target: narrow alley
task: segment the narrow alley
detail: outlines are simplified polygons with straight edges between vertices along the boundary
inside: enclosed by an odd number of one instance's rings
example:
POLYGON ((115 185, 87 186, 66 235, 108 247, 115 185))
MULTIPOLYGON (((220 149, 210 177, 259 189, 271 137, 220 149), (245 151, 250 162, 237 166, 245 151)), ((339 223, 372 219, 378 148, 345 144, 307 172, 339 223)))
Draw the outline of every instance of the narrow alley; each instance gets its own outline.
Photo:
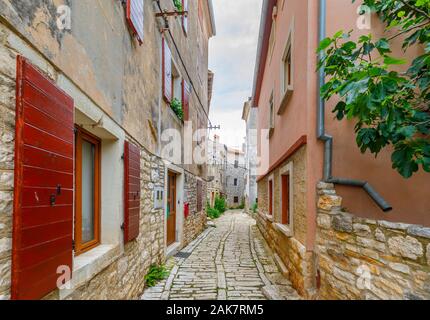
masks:
POLYGON ((215 227, 210 227, 188 246, 167 262, 171 270, 169 277, 155 286, 146 290, 142 298, 144 300, 227 300, 261 300, 265 299, 286 300, 297 300, 299 297, 289 281, 280 273, 272 257, 271 252, 256 226, 255 220, 248 215, 239 210, 230 210, 215 222, 215 227))

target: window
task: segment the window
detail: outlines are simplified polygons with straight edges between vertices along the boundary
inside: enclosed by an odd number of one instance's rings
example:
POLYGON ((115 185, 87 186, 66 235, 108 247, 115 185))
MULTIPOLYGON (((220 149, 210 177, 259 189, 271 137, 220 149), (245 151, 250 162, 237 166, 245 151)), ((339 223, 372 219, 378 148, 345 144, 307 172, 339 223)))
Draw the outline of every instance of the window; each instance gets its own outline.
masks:
POLYGON ((273 198, 273 178, 270 178, 268 184, 268 201, 269 206, 268 208, 270 217, 271 216, 273 216, 273 205, 274 207, 273 198))
POLYGON ((238 180, 236 177, 234 180, 234 186, 237 186, 238 184, 238 180))
POLYGON ((280 212, 275 217, 276 223, 275 225, 277 229, 283 233, 288 237, 293 237, 294 221, 294 194, 293 190, 294 186, 293 179, 293 162, 290 162, 280 169, 279 182, 280 206, 280 212))
POLYGON ((288 225, 290 220, 290 214, 289 210, 290 200, 290 174, 286 174, 281 176, 282 190, 281 188, 282 194, 282 206, 281 219, 281 223, 284 225, 288 225))
POLYGON ((79 127, 77 127, 76 142, 76 158, 75 205, 75 252, 78 255, 95 247, 100 243, 100 162, 101 158, 100 156, 101 144, 100 140, 79 127))
POLYGON ((272 91, 272 93, 269 102, 269 134, 272 135, 275 127, 275 118, 274 101, 274 96, 272 91))
POLYGON ((235 196, 237 197, 234 197, 234 203, 237 203, 235 204, 239 203, 239 197, 235 196))
POLYGON ((238 168, 239 166, 239 161, 237 160, 235 160, 234 165, 235 168, 238 168))
POLYGON ((275 44, 275 40, 276 26, 275 20, 273 20, 272 23, 271 31, 269 41, 269 54, 270 60, 273 54, 275 44))
POLYGON ((293 56, 292 35, 292 28, 291 26, 284 52, 282 57, 281 70, 281 83, 280 88, 281 102, 278 111, 278 115, 283 113, 290 98, 294 90, 293 84, 294 84, 293 56))
POLYGON ((130 28, 133 34, 137 39, 140 45, 144 44, 143 43, 144 35, 144 0, 127 0, 126 5, 126 18, 130 28))

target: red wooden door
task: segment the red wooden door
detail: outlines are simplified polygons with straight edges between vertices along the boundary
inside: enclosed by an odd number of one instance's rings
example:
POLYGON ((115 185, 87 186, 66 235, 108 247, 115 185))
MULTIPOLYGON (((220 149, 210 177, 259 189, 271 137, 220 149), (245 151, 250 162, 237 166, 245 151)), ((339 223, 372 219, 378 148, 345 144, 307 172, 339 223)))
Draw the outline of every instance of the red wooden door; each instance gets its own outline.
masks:
POLYGON ((290 195, 289 197, 290 191, 289 185, 290 183, 290 176, 288 175, 282 175, 282 224, 289 224, 289 215, 290 195))
POLYGON ((167 211, 167 246, 173 244, 176 240, 176 174, 169 172, 168 177, 168 188, 167 211))
POLYGON ((72 270, 73 213, 74 171, 74 108, 72 99, 22 57, 17 58, 17 74, 15 163, 12 272, 12 299, 40 299, 57 287, 57 267, 67 266, 72 270))
POLYGON ((139 234, 140 218, 140 191, 141 187, 140 163, 140 148, 126 141, 125 144, 124 160, 125 176, 125 203, 124 226, 124 239, 125 243, 137 238, 139 234))

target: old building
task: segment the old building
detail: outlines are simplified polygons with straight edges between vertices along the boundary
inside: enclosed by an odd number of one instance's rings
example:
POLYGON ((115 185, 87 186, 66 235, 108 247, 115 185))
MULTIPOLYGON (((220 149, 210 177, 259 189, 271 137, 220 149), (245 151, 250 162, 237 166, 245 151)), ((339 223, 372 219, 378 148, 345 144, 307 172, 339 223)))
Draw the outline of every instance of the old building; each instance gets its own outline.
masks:
MULTIPOLYGON (((289 274, 294 287, 305 297, 337 298, 376 298, 381 299, 394 298, 407 299, 411 297, 429 298, 430 262, 429 228, 430 224, 428 191, 430 187, 429 175, 421 171, 407 181, 392 169, 389 152, 385 150, 376 158, 368 153, 364 154, 356 147, 353 121, 336 121, 331 112, 337 101, 325 105, 319 96, 319 84, 324 84, 324 75, 317 74, 317 50, 319 41, 341 30, 355 30, 354 37, 371 32, 380 37, 385 30, 377 17, 373 16, 371 30, 358 30, 356 25, 360 3, 342 0, 269 0, 264 1, 254 82, 252 106, 258 108, 259 149, 263 150, 263 140, 268 134, 269 151, 261 154, 268 164, 258 179, 259 212, 257 216, 258 226, 276 254, 276 260, 289 274), (361 287, 364 275, 369 284, 361 287)), ((414 48, 408 51, 406 58, 418 52, 421 48, 414 48)), ((403 52, 397 49, 392 55, 403 56, 403 52)))
POLYGON ((225 183, 227 206, 230 208, 235 208, 240 207, 244 205, 245 181, 246 170, 245 163, 245 159, 243 150, 231 147, 227 147, 227 156, 226 179, 225 183))
POLYGON ((0 299, 130 299, 139 297, 144 287, 144 277, 151 264, 159 264, 198 235, 205 228, 206 161, 190 161, 191 150, 204 144, 208 118, 211 88, 208 78, 208 41, 215 33, 214 17, 211 0, 182 0, 183 8, 189 14, 176 17, 168 13, 181 10, 170 0, 151 1, 135 0, 116 1, 64 0, 21 1, 0 0, 0 299))
POLYGON ((245 154, 245 165, 246 169, 245 178, 245 190, 244 194, 245 198, 245 209, 248 211, 254 208, 257 203, 257 133, 257 119, 258 109, 253 107, 252 106, 252 98, 249 98, 244 104, 242 115, 242 120, 246 121, 246 131, 245 154))
POLYGON ((215 134, 213 140, 209 139, 208 144, 208 172, 207 195, 207 200, 212 208, 214 205, 216 197, 226 197, 226 183, 227 161, 227 147, 223 144, 220 143, 220 137, 215 134))

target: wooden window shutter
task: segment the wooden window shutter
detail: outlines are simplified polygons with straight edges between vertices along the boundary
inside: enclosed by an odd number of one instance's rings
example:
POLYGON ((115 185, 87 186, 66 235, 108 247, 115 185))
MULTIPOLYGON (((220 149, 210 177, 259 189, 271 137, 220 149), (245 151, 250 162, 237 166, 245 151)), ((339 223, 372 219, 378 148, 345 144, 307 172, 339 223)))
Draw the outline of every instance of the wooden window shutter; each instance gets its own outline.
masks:
POLYGON ((184 121, 188 121, 189 119, 189 107, 191 90, 189 85, 186 80, 183 80, 182 85, 182 100, 184 115, 184 121))
MULTIPOLYGON (((188 33, 188 17, 184 15, 182 17, 182 25, 183 29, 186 34, 188 33)), ((188 0, 182 0, 182 4, 183 8, 184 11, 188 12, 189 7, 188 4, 188 0)))
POLYGON ((172 57, 170 49, 164 37, 162 40, 162 78, 163 96, 167 103, 170 103, 173 97, 172 96, 173 92, 172 71, 172 57))
POLYGON ((125 142, 124 161, 125 176, 124 191, 124 242, 127 243, 137 238, 139 234, 140 218, 140 193, 141 189, 140 158, 140 148, 133 144, 127 141, 125 142))
POLYGON ((144 35, 144 0, 127 0, 126 5, 126 18, 129 25, 133 33, 136 37, 140 45, 144 44, 143 43, 144 35))
POLYGON ((16 97, 15 183, 14 196, 12 272, 12 284, 11 295, 12 299, 40 299, 57 288, 57 267, 68 266, 72 272, 73 240, 74 142, 74 103, 71 97, 58 88, 54 83, 35 68, 24 58, 19 56, 17 60, 16 97))
POLYGON ((203 186, 202 181, 198 180, 197 181, 197 212, 201 212, 203 208, 203 186))

